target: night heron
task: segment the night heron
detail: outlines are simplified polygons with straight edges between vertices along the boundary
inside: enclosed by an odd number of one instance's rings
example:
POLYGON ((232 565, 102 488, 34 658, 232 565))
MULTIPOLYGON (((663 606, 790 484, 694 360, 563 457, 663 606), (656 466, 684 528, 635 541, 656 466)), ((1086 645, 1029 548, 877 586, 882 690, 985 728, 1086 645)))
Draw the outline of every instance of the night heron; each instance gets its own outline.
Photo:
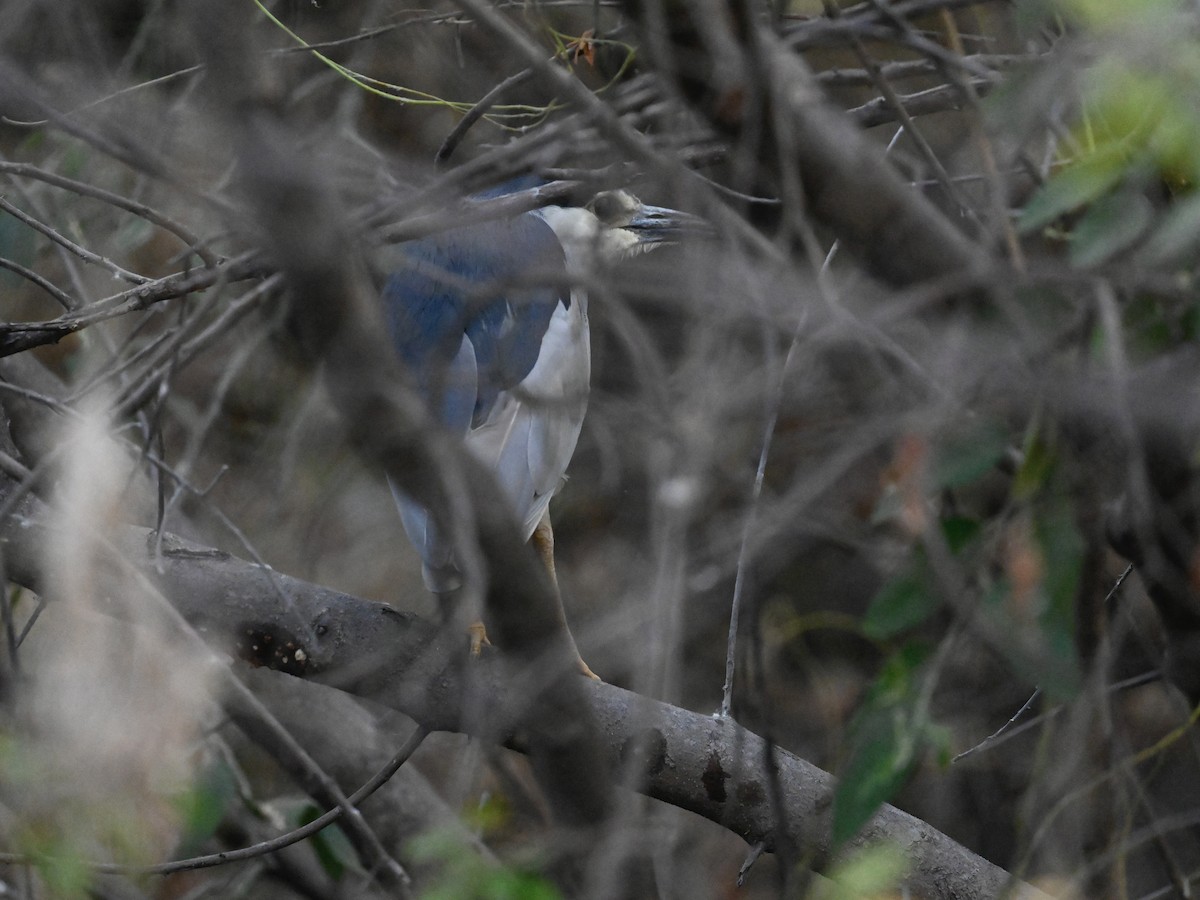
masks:
MULTIPOLYGON (((586 281, 617 260, 671 241, 684 231, 697 228, 699 220, 673 210, 646 205, 624 190, 602 191, 583 207, 547 206, 508 218, 468 225, 393 247, 387 255, 383 294, 387 321, 398 355, 416 377, 420 391, 443 426, 462 436, 471 451, 495 473, 526 540, 531 540, 551 574, 558 595, 549 507, 575 449, 587 405, 590 373, 590 349, 586 281)), ((449 540, 439 533, 426 509, 393 488, 406 532, 422 558, 425 584, 439 596, 461 588, 462 577, 449 540)), ((476 653, 485 637, 477 625, 471 642, 476 653)), ((563 626, 578 659, 578 653, 563 616, 563 626)), ((580 671, 596 677, 579 657, 580 671)))

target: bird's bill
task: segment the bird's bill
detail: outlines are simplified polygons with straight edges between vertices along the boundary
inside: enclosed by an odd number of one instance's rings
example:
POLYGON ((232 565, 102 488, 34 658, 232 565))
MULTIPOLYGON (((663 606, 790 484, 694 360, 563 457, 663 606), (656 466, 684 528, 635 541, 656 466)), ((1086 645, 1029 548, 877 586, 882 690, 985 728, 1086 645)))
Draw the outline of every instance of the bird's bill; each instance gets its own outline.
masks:
POLYGON ((637 237, 639 244, 673 243, 686 238, 713 237, 716 233, 712 225, 704 219, 694 215, 669 208, 643 205, 634 215, 625 227, 637 237))

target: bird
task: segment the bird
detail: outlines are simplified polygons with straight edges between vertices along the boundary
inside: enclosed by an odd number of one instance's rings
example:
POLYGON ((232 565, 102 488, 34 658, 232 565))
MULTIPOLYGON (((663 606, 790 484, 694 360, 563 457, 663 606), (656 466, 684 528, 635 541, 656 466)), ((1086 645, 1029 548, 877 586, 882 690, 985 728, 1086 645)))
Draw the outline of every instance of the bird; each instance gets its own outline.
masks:
MULTIPOLYGON (((382 304, 388 332, 399 359, 414 377, 418 390, 439 424, 461 438, 474 456, 494 472, 524 540, 531 542, 551 575, 562 625, 582 675, 598 678, 582 659, 566 621, 554 565, 550 500, 563 483, 581 431, 588 401, 591 364, 587 280, 620 260, 676 241, 683 234, 703 228, 703 219, 680 211, 645 204, 626 189, 603 190, 581 205, 547 205, 506 218, 467 224, 391 247, 382 265, 382 304)), ((392 485, 406 534, 420 555, 425 585, 438 596, 453 594, 464 582, 450 540, 437 529, 430 512, 392 485)), ((471 650, 476 656, 488 641, 481 623, 472 626, 471 650)), ((528 186, 528 179, 489 192, 486 196, 499 196, 528 186)))

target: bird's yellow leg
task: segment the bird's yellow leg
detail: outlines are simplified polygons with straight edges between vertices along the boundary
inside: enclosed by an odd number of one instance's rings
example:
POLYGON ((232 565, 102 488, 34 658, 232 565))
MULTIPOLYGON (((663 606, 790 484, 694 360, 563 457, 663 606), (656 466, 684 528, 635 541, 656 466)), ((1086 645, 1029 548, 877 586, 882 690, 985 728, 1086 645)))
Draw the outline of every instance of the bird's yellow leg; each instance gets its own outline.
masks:
POLYGON ((470 653, 471 657, 476 658, 481 656, 483 646, 491 646, 491 642, 487 635, 484 623, 480 620, 476 620, 468 626, 470 653))
MULTIPOLYGON (((439 602, 439 606, 443 625, 453 621, 454 611, 459 609, 462 604, 462 594, 460 586, 446 591, 435 592, 439 602)), ((469 652, 471 658, 477 658, 481 655, 483 647, 491 645, 485 626, 481 619, 477 618, 466 627, 469 640, 469 652)))
POLYGON ((557 580, 554 558, 554 539, 549 510, 547 509, 532 534, 530 540, 548 572, 553 584, 557 616, 576 656, 577 666, 580 672, 587 677, 599 681, 599 678, 582 659, 566 622, 565 613, 557 580))

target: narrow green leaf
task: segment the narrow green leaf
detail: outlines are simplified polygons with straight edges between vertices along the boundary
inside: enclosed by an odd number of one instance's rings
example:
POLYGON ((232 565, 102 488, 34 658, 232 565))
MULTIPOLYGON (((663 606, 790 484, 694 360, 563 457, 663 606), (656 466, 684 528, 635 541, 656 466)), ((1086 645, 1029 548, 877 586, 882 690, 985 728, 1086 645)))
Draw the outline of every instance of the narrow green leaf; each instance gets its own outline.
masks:
POLYGON ((925 720, 914 715, 919 691, 919 673, 930 651, 923 643, 909 642, 889 657, 850 726, 850 750, 847 765, 843 767, 834 798, 832 832, 835 847, 852 838, 883 803, 891 799, 907 780, 915 764, 918 751, 924 742, 925 720))
POLYGON ((1110 151, 1088 157, 1066 168, 1053 177, 1039 190, 1022 211, 1019 221, 1019 228, 1024 232, 1030 232, 1048 224, 1060 216, 1096 199, 1115 185, 1124 174, 1126 161, 1123 155, 1110 151))
MULTIPOLYGON (((335 882, 340 880, 348 868, 358 867, 357 858, 352 845, 342 829, 336 824, 331 824, 308 839, 320 864, 335 882)), ((320 816, 324 811, 311 803, 303 807, 298 817, 297 825, 302 826, 310 823, 320 816)))
POLYGON ((1153 217, 1153 210, 1149 201, 1138 191, 1129 188, 1098 199, 1084 214, 1073 230, 1069 253, 1070 260, 1076 267, 1085 268, 1101 264, 1134 244, 1149 227, 1153 217))
POLYGON ((1039 621, 1044 639, 1049 646, 1044 677, 1039 681, 1050 696, 1061 700, 1072 697, 1079 688, 1079 670, 1076 651, 1076 603, 1086 545, 1076 525, 1070 508, 1064 500, 1039 514, 1035 528, 1046 568, 1043 582, 1046 604, 1039 621))
POLYGON ((1182 260, 1193 254, 1200 243, 1200 196, 1191 196, 1178 202, 1163 215, 1159 223, 1147 240, 1144 252, 1146 260, 1151 263, 1163 263, 1175 260, 1182 260))
POLYGON ((883 803, 891 799, 907 779, 915 759, 916 736, 911 733, 907 721, 897 709, 875 711, 859 736, 849 765, 842 773, 834 796, 832 835, 834 846, 839 846, 854 836, 883 803))

